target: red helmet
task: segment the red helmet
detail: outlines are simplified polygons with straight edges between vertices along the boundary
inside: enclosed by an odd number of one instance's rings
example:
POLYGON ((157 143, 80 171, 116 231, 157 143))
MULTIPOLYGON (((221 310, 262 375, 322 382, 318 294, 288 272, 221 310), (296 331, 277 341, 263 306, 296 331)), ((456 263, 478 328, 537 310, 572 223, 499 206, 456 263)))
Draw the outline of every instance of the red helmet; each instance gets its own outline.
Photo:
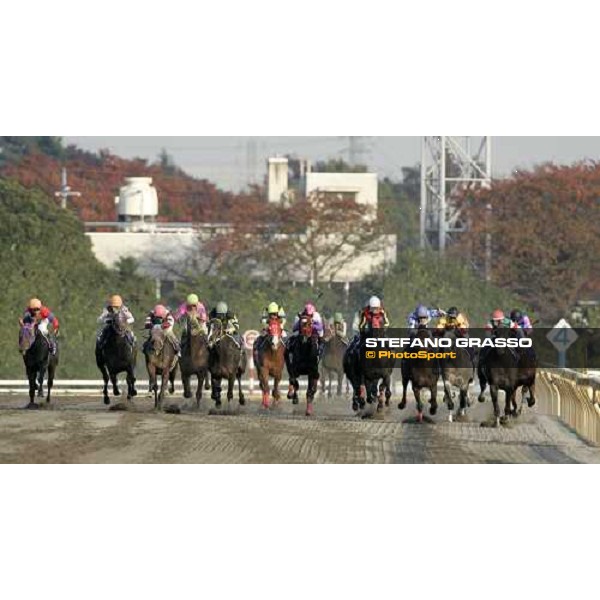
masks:
POLYGON ((313 316, 314 315, 316 311, 316 307, 311 303, 310 302, 305 305, 305 309, 304 310, 306 315, 311 316, 313 316))
POLYGON ((44 307, 41 310, 40 315, 42 319, 47 319, 50 315, 50 311, 48 308, 44 307))
POLYGON ((503 310, 497 309, 492 313, 492 320, 503 320, 505 317, 503 310))
POLYGON ((160 318, 165 318, 167 315, 167 309, 162 305, 158 305, 154 307, 153 312, 154 316, 160 318))

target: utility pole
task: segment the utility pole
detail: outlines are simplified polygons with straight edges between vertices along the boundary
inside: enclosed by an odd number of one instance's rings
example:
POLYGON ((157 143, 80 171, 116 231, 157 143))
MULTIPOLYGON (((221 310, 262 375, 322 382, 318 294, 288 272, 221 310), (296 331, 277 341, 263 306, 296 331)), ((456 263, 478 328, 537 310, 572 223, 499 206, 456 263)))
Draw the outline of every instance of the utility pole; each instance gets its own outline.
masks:
POLYGON ((69 197, 81 197, 82 194, 78 192, 72 191, 70 187, 67 183, 67 170, 64 166, 62 170, 61 185, 61 190, 56 192, 55 193, 55 197, 61 197, 61 207, 66 210, 67 207, 67 201, 69 197))

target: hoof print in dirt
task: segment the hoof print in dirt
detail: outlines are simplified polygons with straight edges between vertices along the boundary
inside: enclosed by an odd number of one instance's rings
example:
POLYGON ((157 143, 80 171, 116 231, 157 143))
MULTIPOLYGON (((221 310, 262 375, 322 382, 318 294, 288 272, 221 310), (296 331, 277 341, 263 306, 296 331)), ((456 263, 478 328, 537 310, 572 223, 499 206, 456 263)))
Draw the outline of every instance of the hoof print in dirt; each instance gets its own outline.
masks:
POLYGON ((164 408, 164 412, 167 414, 173 414, 178 415, 182 413, 181 409, 178 405, 172 404, 168 405, 164 408))

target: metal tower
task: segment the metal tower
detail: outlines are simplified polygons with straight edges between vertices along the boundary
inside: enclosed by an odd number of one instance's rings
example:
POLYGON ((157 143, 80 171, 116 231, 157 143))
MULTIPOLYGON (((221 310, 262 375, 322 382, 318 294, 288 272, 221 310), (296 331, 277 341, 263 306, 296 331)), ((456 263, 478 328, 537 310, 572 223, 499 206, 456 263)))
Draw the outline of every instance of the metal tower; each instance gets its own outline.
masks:
POLYGON ((71 191, 71 187, 67 183, 67 169, 63 167, 61 177, 61 190, 56 192, 55 193, 55 197, 61 198, 61 207, 65 210, 67 207, 67 200, 71 197, 82 197, 80 192, 71 191))
POLYGON ((453 201, 457 195, 467 189, 491 186, 492 167, 491 136, 468 137, 432 136, 423 138, 422 143, 421 176, 421 218, 420 231, 422 248, 430 247, 444 254, 447 245, 457 235, 466 230, 466 224, 461 218, 460 212, 453 201))

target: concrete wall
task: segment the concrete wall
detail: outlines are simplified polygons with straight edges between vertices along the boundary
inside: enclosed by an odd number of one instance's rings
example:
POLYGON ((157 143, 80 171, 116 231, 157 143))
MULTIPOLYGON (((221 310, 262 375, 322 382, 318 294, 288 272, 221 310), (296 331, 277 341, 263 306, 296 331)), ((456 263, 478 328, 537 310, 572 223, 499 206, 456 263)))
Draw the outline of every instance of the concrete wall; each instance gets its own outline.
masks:
POLYGON ((312 172, 306 174, 306 193, 307 195, 314 191, 333 192, 349 192, 356 193, 356 198, 358 203, 376 207, 378 203, 378 183, 377 174, 373 173, 316 173, 312 172))

